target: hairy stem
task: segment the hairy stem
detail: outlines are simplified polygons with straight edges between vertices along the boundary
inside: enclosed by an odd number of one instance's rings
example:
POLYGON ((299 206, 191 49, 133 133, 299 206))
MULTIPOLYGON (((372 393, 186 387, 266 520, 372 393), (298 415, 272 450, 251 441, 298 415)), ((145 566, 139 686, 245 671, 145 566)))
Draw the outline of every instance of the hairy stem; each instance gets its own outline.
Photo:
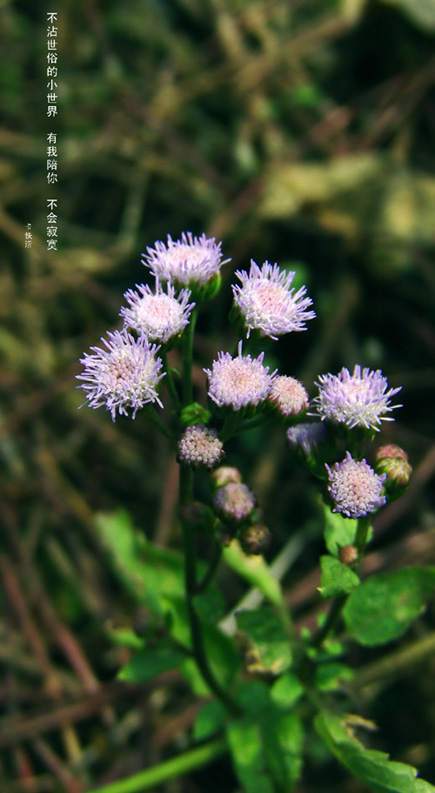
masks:
POLYGON ((192 379, 191 375, 193 350, 193 339, 197 316, 197 309, 193 309, 191 313, 189 324, 185 328, 183 339, 183 405, 186 406, 192 402, 192 379))

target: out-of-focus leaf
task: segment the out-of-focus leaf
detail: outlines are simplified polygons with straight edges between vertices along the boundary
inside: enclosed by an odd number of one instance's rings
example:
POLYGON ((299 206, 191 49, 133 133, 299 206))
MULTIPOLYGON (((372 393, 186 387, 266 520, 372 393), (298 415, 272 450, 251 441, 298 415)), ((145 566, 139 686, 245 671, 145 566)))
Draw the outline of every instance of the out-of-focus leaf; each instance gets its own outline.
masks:
POLYGON ((349 681, 353 679, 355 671, 348 666, 339 662, 331 662, 327 663, 319 664, 316 669, 315 678, 315 686, 321 691, 333 691, 340 687, 341 681, 349 681))
POLYGON ((290 708, 294 706, 304 692, 304 688, 301 682, 297 676, 291 672, 286 672, 272 685, 270 695, 273 702, 280 707, 285 708, 290 708))
POLYGON ((262 738, 259 725, 247 718, 243 718, 230 723, 227 730, 227 734, 236 773, 239 780, 248 793, 274 793, 273 787, 270 776, 265 767, 262 745, 262 738))
POLYGON ((240 575, 246 579, 250 584, 257 587, 271 603, 277 606, 282 606, 283 602, 282 592, 278 581, 273 577, 267 564, 262 556, 249 556, 244 553, 237 541, 233 541, 223 552, 225 562, 240 575))
POLYGON ((319 591, 323 598, 329 598, 344 594, 348 594, 354 590, 360 583, 357 574, 334 557, 325 555, 321 557, 321 584, 319 591))
POLYGON ((122 680, 134 683, 143 683, 168 670, 177 668, 181 665, 185 658, 184 653, 172 645, 169 642, 152 648, 148 647, 140 650, 124 665, 117 676, 122 680))
POLYGON ((435 30, 435 0, 382 0, 386 3, 400 9, 402 11, 417 25, 424 30, 429 31, 435 30))
POLYGON ((368 579, 352 592, 347 601, 343 613, 347 628, 353 637, 363 645, 372 645, 383 644, 401 636, 411 624, 423 611, 430 596, 435 593, 435 568, 408 568, 389 574, 380 574, 368 579))
POLYGON ((225 708, 218 700, 212 700, 204 704, 195 720, 193 731, 193 740, 200 741, 210 737, 223 727, 226 721, 227 715, 225 708))
POLYGON ((290 666, 292 659, 289 638, 276 614, 268 606, 263 606, 253 611, 241 611, 236 616, 237 628, 246 635, 250 642, 254 657, 249 660, 248 668, 252 671, 257 667, 264 671, 268 670, 278 675, 290 666))
POLYGON ((324 712, 315 717, 315 726, 318 733, 325 742, 332 753, 354 776, 365 784, 375 793, 435 793, 435 788, 423 780, 416 779, 417 772, 415 768, 401 763, 390 761, 387 754, 373 750, 367 750, 352 734, 346 726, 343 720, 332 714, 324 712))

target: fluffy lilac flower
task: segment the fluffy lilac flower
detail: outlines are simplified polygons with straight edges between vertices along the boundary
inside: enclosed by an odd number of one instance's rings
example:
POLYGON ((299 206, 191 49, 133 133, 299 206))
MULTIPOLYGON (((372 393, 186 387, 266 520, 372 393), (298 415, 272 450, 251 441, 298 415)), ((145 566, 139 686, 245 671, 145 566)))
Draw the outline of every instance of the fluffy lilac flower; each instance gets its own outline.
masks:
POLYGON ((266 399, 270 391, 275 373, 269 374, 269 367, 263 365, 264 352, 254 359, 249 355, 242 357, 242 342, 239 342, 237 356, 233 358, 229 353, 219 352, 217 360, 212 361, 212 369, 204 369, 209 381, 208 395, 219 407, 230 407, 237 410, 247 406, 255 406, 266 399))
POLYGON ((379 475, 367 464, 366 460, 358 461, 354 460, 348 451, 345 459, 331 467, 325 464, 329 478, 328 490, 334 505, 333 512, 339 512, 350 518, 357 518, 365 516, 386 503, 386 498, 382 494, 383 484, 386 478, 385 474, 379 475))
POLYGON ((209 429, 203 425, 194 425, 186 428, 178 444, 178 457, 180 461, 195 467, 204 466, 211 468, 220 460, 223 455, 223 444, 219 439, 215 430, 209 429))
POLYGON ((294 448, 299 449, 307 456, 312 454, 313 450, 326 439, 326 432, 325 425, 319 421, 310 423, 300 423, 295 426, 287 430, 287 439, 290 446, 294 448))
POLYGON ((168 284, 165 292, 156 278, 156 285, 155 292, 147 285, 136 285, 137 291, 130 289, 124 294, 129 306, 121 308, 120 315, 124 320, 124 327, 133 329, 139 333, 143 333, 151 341, 163 344, 174 336, 180 334, 189 321, 190 313, 194 305, 188 303, 190 292, 184 288, 176 295, 173 285, 168 284))
POLYGON ((321 375, 318 382, 319 394, 313 401, 317 406, 317 411, 323 420, 328 419, 335 422, 344 423, 350 428, 359 427, 378 430, 382 420, 392 421, 393 419, 384 414, 402 405, 390 406, 390 398, 400 391, 401 387, 388 390, 388 382, 380 370, 372 371, 367 368, 361 369, 361 365, 355 365, 352 376, 347 368, 343 368, 337 376, 329 374, 321 375))
POLYGON ((147 248, 147 254, 143 256, 142 262, 145 266, 149 267, 156 277, 162 280, 166 280, 187 286, 194 284, 206 284, 213 276, 218 274, 221 266, 230 260, 222 261, 221 243, 216 243, 215 238, 207 239, 205 233, 200 237, 195 237, 189 232, 182 233, 181 240, 173 241, 169 234, 166 245, 162 241, 157 241, 154 248, 147 248))
POLYGON ((307 392, 303 385, 295 378, 288 376, 277 376, 274 380, 268 398, 268 402, 273 404, 279 412, 281 416, 287 418, 291 416, 297 416, 303 411, 307 409, 309 404, 309 397, 307 392))
POLYGON ((287 272, 279 268, 277 264, 273 266, 266 261, 261 268, 252 259, 249 274, 245 271, 236 271, 236 276, 241 280, 241 285, 233 285, 234 300, 242 315, 247 329, 247 337, 253 329, 259 330, 261 335, 270 337, 274 339, 289 332, 306 330, 304 322, 315 317, 315 312, 306 310, 313 303, 309 297, 304 297, 306 293, 306 287, 302 287, 296 292, 290 287, 296 272, 287 272))
POLYGON ((164 375, 160 373, 162 365, 161 359, 155 357, 159 347, 150 344, 146 337, 142 335, 137 340, 124 330, 107 333, 108 339, 101 338, 105 348, 91 347, 93 354, 86 353, 80 361, 84 367, 84 373, 76 377, 84 382, 80 386, 86 393, 87 404, 93 408, 104 406, 109 410, 114 422, 117 412, 121 415, 128 415, 128 408, 133 409, 132 418, 134 419, 138 410, 148 403, 156 402, 162 407, 157 390, 159 382, 164 375))
POLYGON ((240 483, 229 483, 217 489, 212 500, 217 511, 223 519, 231 519, 238 522, 243 520, 249 516, 255 507, 256 501, 254 495, 247 485, 240 483))

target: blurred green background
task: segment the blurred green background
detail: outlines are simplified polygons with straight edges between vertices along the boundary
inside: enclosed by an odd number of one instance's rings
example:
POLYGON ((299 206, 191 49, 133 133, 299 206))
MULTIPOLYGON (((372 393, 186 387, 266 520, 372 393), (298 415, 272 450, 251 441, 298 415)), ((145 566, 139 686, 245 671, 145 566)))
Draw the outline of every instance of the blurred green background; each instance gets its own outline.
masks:
MULTIPOLYGON (((434 267, 435 228, 434 79, 435 0, 131 0, 127 2, 59 0, 55 3, 0 2, 0 232, 3 252, 0 273, 0 473, 3 506, 0 683, 0 789, 10 793, 30 791, 80 791, 155 763, 186 746, 195 706, 180 679, 132 693, 112 681, 127 652, 110 644, 109 628, 137 624, 145 619, 115 581, 95 529, 94 513, 125 507, 148 536, 162 545, 180 545, 174 517, 177 472, 167 447, 143 418, 113 422, 105 411, 77 410, 83 399, 74 382, 82 352, 118 323, 124 290, 149 278, 139 255, 156 241, 188 230, 221 239, 226 264, 221 295, 200 318, 196 343, 196 397, 205 400, 204 366, 209 366, 218 349, 232 349, 235 335, 227 320, 234 270, 267 260, 297 270, 297 285, 306 284, 318 316, 306 333, 286 336, 269 349, 269 363, 301 378, 313 396, 316 375, 356 364, 383 369, 391 386, 403 385, 402 408, 382 436, 406 447, 417 473, 406 497, 380 514, 369 569, 391 568, 409 562, 435 563, 433 481, 435 462, 433 403, 435 394, 434 267), (47 119, 46 12, 58 12, 58 117, 47 119), (46 251, 46 200, 58 198, 58 251, 46 251), (57 131, 59 183, 46 185, 46 135, 57 131), (26 224, 32 223, 32 248, 24 248, 26 224)), ((285 583, 298 618, 309 623, 317 604, 317 558, 323 548, 318 507, 309 480, 295 467, 280 432, 263 435, 259 429, 228 447, 228 462, 237 463, 258 494, 274 536, 270 559, 293 532, 299 537, 297 563, 285 583)), ((366 714, 380 725, 384 750, 419 766, 426 779, 435 782, 434 661, 393 682, 364 699, 366 714)), ((309 763, 299 792, 363 791, 329 764, 311 736, 314 760, 309 763)), ((229 764, 222 760, 215 768, 166 785, 165 791, 237 790, 229 764)), ((244 591, 232 579, 227 582, 230 603, 244 591)), ((356 665, 377 655, 354 651, 356 665)))

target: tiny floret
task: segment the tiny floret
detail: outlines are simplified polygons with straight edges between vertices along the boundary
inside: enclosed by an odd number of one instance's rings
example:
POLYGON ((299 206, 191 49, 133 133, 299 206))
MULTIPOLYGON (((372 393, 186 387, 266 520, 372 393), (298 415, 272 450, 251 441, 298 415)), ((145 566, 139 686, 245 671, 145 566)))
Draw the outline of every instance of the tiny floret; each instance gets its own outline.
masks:
POLYGON ((168 284, 165 291, 156 278, 156 285, 155 292, 147 285, 136 285, 137 291, 130 289, 124 294, 129 306, 121 308, 120 315, 124 320, 124 327, 135 330, 139 334, 144 334, 150 341, 164 344, 170 339, 180 334, 188 323, 190 314, 194 304, 189 304, 190 291, 183 289, 176 295, 173 284, 168 284))
POLYGON ((179 461, 194 467, 204 466, 210 468, 217 464, 224 454, 223 449, 223 444, 219 439, 215 430, 209 429, 203 425, 195 425, 187 427, 178 444, 178 457, 179 461))
POLYGON ((293 416, 297 416, 309 407, 309 397, 307 392, 303 385, 295 378, 288 376, 277 376, 274 380, 268 398, 268 402, 275 406, 281 415, 286 418, 293 416))
POLYGON ((348 451, 345 459, 331 467, 325 464, 328 474, 328 489, 333 505, 333 512, 339 512, 350 518, 357 518, 365 516, 385 504, 386 499, 382 492, 384 482, 386 478, 385 474, 379 475, 367 464, 366 460, 358 461, 354 460, 348 451))
POLYGON ((233 358, 229 353, 219 352, 217 360, 212 361, 212 369, 204 369, 209 381, 208 396, 220 407, 230 407, 235 410, 239 410, 244 407, 257 405, 268 397, 276 373, 269 374, 269 367, 263 365, 264 353, 253 359, 250 355, 242 356, 242 342, 239 342, 237 356, 233 358))
POLYGON ((356 365, 352 375, 347 368, 343 368, 337 376, 329 374, 321 375, 317 384, 320 393, 313 401, 322 420, 328 419, 334 422, 346 424, 349 428, 362 427, 379 431, 381 421, 392 421, 394 418, 384 415, 402 405, 390 406, 390 398, 400 391, 401 387, 388 390, 388 382, 380 370, 372 371, 367 368, 361 369, 361 365, 356 365))
POLYGON ((80 361, 84 367, 84 373, 76 377, 84 382, 79 386, 86 392, 87 404, 93 408, 104 406, 109 410, 114 421, 117 413, 128 416, 131 408, 133 420, 138 410, 148 403, 156 402, 162 407, 158 394, 158 383, 165 374, 161 372, 162 360, 156 357, 159 347, 150 344, 147 338, 143 335, 136 339, 126 331, 107 332, 107 339, 101 338, 104 347, 91 347, 92 354, 86 353, 80 361))
POLYGON ((143 264, 151 270, 157 278, 176 283, 183 286, 198 284, 204 285, 214 276, 219 274, 220 267, 230 260, 222 261, 221 243, 216 243, 215 238, 207 239, 205 234, 199 237, 195 237, 189 232, 182 233, 180 240, 174 241, 168 234, 167 243, 157 241, 154 248, 148 248, 142 259, 143 264))
POLYGON ((254 509, 256 502, 254 495, 247 485, 240 483, 229 483, 217 489, 213 498, 213 502, 216 510, 223 519, 229 519, 238 522, 242 521, 248 517, 254 509))
POLYGON ((288 272, 279 268, 277 264, 272 265, 266 261, 261 268, 252 259, 249 274, 245 271, 236 271, 236 276, 241 280, 241 285, 233 285, 234 302, 243 317, 247 330, 248 338, 252 330, 258 330, 261 335, 276 339, 280 336, 289 332, 306 330, 305 322, 315 317, 315 312, 307 309, 312 305, 312 300, 306 296, 306 286, 301 287, 297 292, 291 286, 296 272, 288 272))

